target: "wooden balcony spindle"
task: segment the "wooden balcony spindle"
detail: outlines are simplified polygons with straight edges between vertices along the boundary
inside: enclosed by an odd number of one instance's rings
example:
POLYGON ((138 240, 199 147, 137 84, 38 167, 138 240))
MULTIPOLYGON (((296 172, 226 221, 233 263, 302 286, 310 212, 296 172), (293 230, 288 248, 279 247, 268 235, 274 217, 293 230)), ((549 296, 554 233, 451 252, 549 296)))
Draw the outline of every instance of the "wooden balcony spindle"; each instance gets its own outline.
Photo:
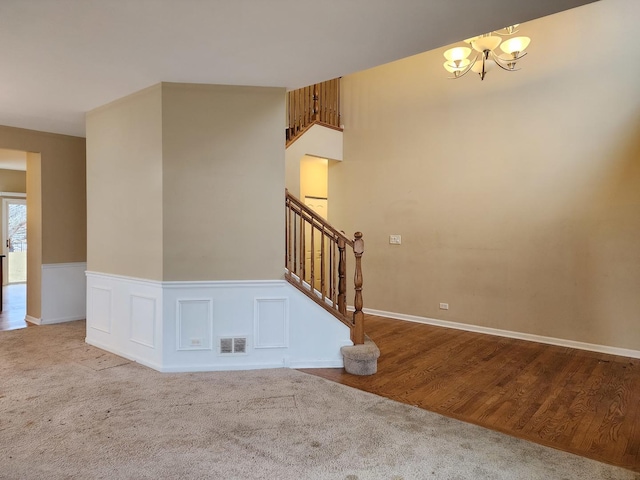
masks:
POLYGON ((313 121, 319 121, 320 119, 319 97, 319 91, 320 85, 316 84, 312 87, 314 88, 313 95, 313 121))
POLYGON ((325 231, 323 226, 321 234, 320 257, 321 268, 320 281, 320 288, 323 301, 326 296, 325 273, 325 231))
POLYGON ((345 241, 341 236, 338 240, 339 259, 338 262, 338 310, 342 315, 346 315, 346 254, 345 241))
POLYGON ((309 284, 312 291, 315 287, 315 226, 313 222, 310 222, 310 249, 309 253, 310 261, 310 277, 309 284))
POLYGON ((300 269, 299 280, 302 285, 305 275, 305 225, 304 227, 305 221, 301 215, 300 220, 300 242, 299 257, 300 269))
POLYGON ((287 198, 286 202, 285 213, 285 265, 287 270, 291 271, 291 256, 292 252, 291 243, 291 212, 289 200, 287 198))
POLYGON ((355 258, 355 270, 354 281, 355 295, 354 304, 355 310, 353 315, 354 327, 352 332, 353 336, 352 341, 356 344, 364 344, 364 314, 362 310, 363 306, 362 288, 363 284, 363 280, 361 263, 361 259, 364 252, 364 243, 361 232, 356 232, 353 247, 355 258))

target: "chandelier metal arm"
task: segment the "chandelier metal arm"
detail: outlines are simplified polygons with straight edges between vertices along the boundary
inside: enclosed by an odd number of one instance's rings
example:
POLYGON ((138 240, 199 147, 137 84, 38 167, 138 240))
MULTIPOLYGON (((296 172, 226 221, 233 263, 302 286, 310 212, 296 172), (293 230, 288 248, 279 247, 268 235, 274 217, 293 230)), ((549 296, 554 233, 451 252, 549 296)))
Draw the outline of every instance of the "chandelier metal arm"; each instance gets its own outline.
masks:
POLYGON ((521 70, 518 68, 510 68, 507 66, 503 65, 504 60, 494 53, 491 54, 492 58, 497 66, 502 69, 506 71, 511 72, 521 70))
POLYGON ((463 70, 461 72, 459 75, 451 77, 446 77, 449 79, 457 79, 461 78, 467 74, 472 68, 478 60, 481 54, 478 54, 472 62, 463 70))

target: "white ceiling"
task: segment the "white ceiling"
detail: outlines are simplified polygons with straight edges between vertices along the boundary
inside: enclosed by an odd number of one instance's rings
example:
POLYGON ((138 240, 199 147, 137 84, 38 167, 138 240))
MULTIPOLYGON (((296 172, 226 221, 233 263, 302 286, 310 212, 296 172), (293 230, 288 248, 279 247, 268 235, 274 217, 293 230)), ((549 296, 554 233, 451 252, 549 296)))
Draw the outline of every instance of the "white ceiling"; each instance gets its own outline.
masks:
POLYGON ((593 0, 148 0, 0 0, 0 124, 45 131, 84 136, 84 115, 87 111, 161 81, 286 87, 295 88, 369 68, 455 42, 471 36, 589 3, 593 0))

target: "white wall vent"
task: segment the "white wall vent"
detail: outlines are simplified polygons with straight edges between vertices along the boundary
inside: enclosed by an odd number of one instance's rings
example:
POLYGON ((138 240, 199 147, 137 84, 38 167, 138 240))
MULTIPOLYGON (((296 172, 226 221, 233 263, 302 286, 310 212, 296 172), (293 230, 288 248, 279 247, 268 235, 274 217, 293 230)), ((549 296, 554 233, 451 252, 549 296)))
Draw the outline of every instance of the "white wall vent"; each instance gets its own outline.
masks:
POLYGON ((224 337, 220 338, 220 342, 219 346, 220 350, 220 354, 246 354, 247 341, 247 337, 224 337))

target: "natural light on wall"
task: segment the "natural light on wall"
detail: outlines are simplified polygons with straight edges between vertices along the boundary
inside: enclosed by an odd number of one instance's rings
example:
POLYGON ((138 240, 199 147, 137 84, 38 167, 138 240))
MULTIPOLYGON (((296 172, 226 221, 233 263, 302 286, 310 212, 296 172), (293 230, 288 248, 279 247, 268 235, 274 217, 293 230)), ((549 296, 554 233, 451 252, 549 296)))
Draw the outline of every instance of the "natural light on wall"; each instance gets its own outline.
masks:
POLYGON ((484 80, 486 73, 496 65, 505 71, 515 71, 517 62, 526 55, 524 51, 530 43, 530 37, 513 37, 503 41, 503 37, 510 37, 518 32, 518 24, 497 31, 488 33, 465 40, 472 48, 459 46, 449 49, 444 52, 445 59, 444 68, 453 75, 452 79, 460 78, 470 71, 479 74, 481 80, 484 80), (477 52, 474 59, 469 59, 472 49, 477 52), (498 46, 502 50, 502 54, 496 53, 498 46))

